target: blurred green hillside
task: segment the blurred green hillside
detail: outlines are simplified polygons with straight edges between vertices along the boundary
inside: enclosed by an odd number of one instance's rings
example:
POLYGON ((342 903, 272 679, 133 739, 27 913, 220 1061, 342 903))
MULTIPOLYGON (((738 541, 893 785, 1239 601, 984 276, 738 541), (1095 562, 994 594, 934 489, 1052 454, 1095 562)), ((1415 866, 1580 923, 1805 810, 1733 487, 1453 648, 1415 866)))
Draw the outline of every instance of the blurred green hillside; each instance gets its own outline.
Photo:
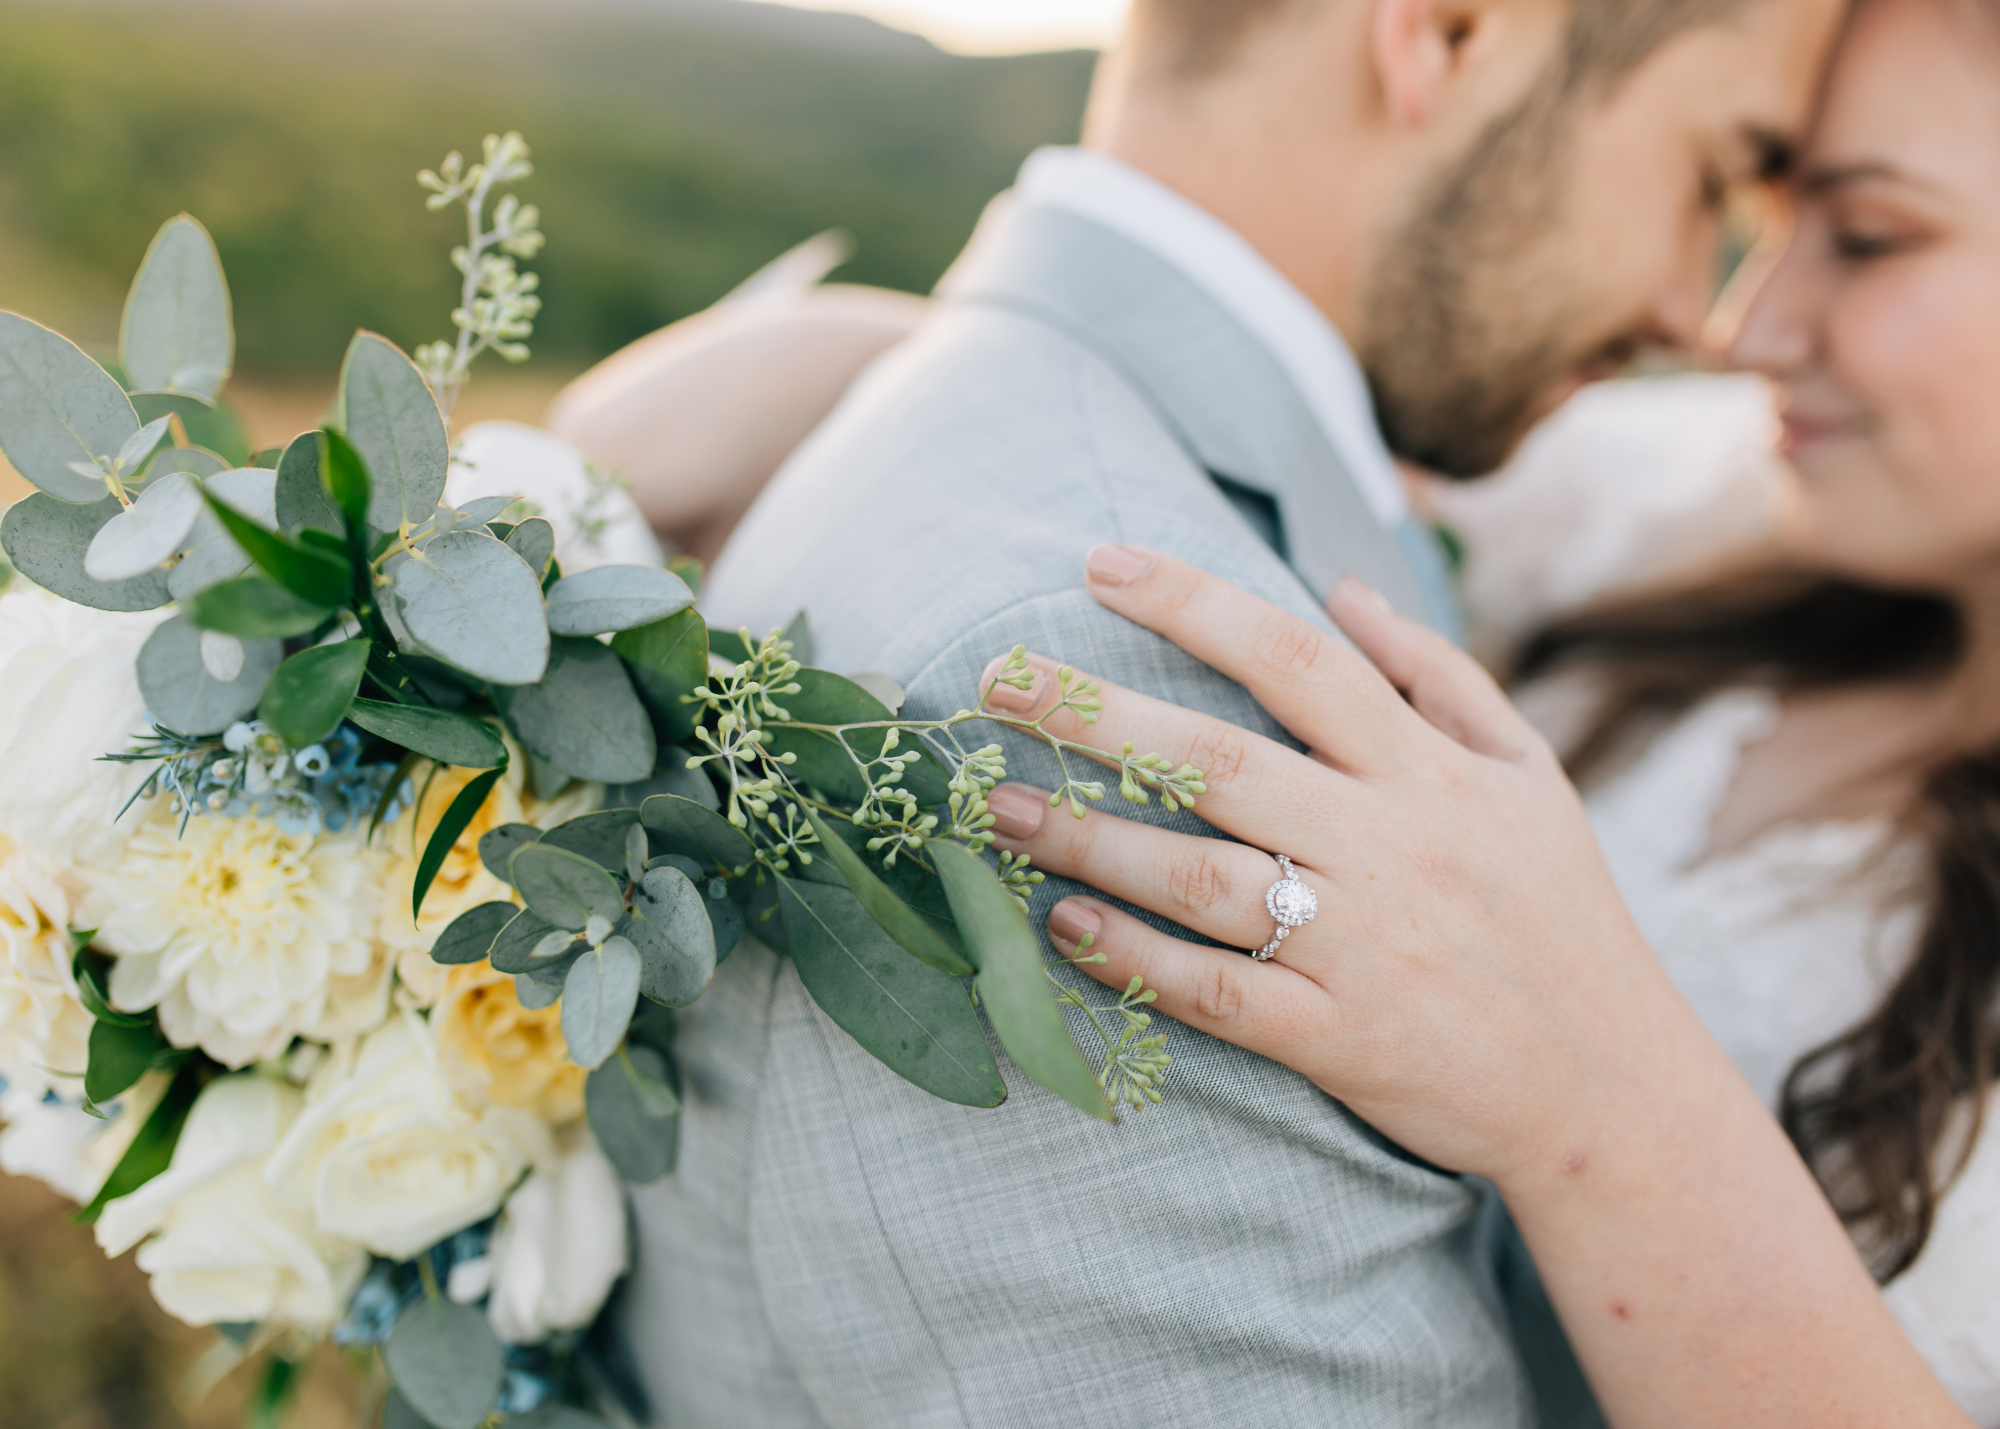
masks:
POLYGON ((423 208, 414 173, 495 129, 520 128, 533 144, 538 172, 521 190, 544 210, 543 296, 535 366, 571 370, 713 300, 777 252, 826 227, 852 230, 859 253, 843 278, 921 291, 934 281, 1029 148, 1075 136, 1093 56, 1083 53, 968 59, 848 18, 693 0, 400 0, 262 0, 0 0, 0 306, 26 312, 87 342, 112 340, 124 289, 157 225, 184 208, 211 227, 233 282, 241 371, 263 378, 327 377, 355 326, 373 327, 407 346, 444 335, 457 281, 443 255, 463 229, 423 208))

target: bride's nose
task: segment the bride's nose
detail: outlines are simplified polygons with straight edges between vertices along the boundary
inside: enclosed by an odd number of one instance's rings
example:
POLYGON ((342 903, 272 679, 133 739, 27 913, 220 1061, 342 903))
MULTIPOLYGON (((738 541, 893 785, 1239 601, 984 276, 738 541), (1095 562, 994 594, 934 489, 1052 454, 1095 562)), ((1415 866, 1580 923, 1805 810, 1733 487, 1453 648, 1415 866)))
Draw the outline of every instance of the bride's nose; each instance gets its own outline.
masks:
POLYGON ((1746 260, 1741 289, 1733 304, 1727 292, 1712 324, 1716 346, 1731 369, 1781 376, 1802 371, 1813 360, 1825 304, 1824 286, 1809 247, 1796 228, 1788 228, 1770 247, 1746 260))

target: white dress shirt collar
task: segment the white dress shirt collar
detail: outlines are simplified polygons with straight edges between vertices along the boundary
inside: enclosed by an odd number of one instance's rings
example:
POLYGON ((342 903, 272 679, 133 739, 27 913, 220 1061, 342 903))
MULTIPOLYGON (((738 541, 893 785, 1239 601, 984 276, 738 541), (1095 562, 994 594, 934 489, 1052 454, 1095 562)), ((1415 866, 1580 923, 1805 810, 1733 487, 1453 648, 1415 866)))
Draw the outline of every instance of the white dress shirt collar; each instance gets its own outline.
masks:
POLYGON ((1348 344, 1324 314, 1241 235, 1192 201, 1130 165, 1103 154, 1078 148, 1045 146, 1030 156, 1020 173, 1012 198, 1019 207, 1051 206, 1078 214, 1147 247, 1204 288, 1267 348, 1293 380, 1376 517, 1391 530, 1408 516, 1408 502, 1398 470, 1379 430, 1366 380, 1348 344))

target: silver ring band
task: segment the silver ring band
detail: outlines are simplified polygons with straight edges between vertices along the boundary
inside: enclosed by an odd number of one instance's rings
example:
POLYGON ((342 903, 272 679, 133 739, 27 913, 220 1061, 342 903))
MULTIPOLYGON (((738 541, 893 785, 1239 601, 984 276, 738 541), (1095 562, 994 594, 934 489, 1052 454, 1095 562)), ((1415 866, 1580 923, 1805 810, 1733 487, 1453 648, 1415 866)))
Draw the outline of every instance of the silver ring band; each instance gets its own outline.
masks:
POLYGON ((1266 908, 1277 925, 1273 939, 1260 949, 1250 954, 1254 960, 1267 961, 1274 957, 1293 929, 1309 924, 1317 914, 1317 896, 1312 888, 1296 877, 1290 857, 1280 854, 1274 856, 1282 871, 1282 878, 1268 889, 1265 896, 1266 908))

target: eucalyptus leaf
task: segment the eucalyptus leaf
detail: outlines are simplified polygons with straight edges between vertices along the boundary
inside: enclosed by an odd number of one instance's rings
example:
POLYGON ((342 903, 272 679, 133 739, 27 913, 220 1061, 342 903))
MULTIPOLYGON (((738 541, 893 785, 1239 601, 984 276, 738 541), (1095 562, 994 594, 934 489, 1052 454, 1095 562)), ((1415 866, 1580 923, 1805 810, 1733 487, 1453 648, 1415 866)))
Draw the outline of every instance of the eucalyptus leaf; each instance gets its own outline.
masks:
POLYGON ((239 638, 231 634, 204 628, 200 638, 199 648, 204 666, 211 677, 220 682, 227 683, 234 681, 241 675, 246 658, 244 646, 239 638))
POLYGON ((672 795, 647 798, 639 810, 656 854, 680 854, 693 858, 705 868, 733 872, 752 863, 755 851, 748 837, 711 808, 687 799, 672 795))
POLYGON ((657 750, 654 774, 650 778, 636 783, 606 786, 604 801, 606 808, 640 807, 646 798, 658 795, 678 795, 713 809, 720 809, 720 799, 712 783, 700 769, 689 770, 686 766, 689 752, 677 746, 663 745, 657 750))
POLYGON ((674 1091, 667 1061, 660 1053, 648 1047, 628 1046, 624 1056, 608 1060, 585 1079, 585 1104, 591 1132, 624 1181, 647 1184, 673 1171, 676 1160, 679 1098, 674 1091))
POLYGON ((224 460, 225 466, 255 465, 250 438, 237 414, 224 403, 209 401, 191 394, 162 391, 134 391, 130 397, 141 421, 148 422, 167 416, 178 416, 187 440, 195 446, 209 450, 224 460))
POLYGON ((85 555, 85 573, 92 579, 106 583, 129 579, 161 566, 186 542, 203 510, 201 491, 192 478, 179 473, 148 484, 128 508, 112 518, 94 537, 85 555))
POLYGON ((260 525, 210 492, 207 496, 209 509, 253 562, 281 584, 307 600, 330 607, 343 606, 350 598, 354 569, 343 556, 289 540, 260 525))
POLYGON ((304 600, 265 577, 252 575, 217 582, 198 591, 186 607, 189 618, 206 631, 222 631, 239 637, 281 639, 305 635, 332 616, 333 611, 304 600))
POLYGON ((93 1104, 102 1106, 136 1084, 168 1046, 150 1023, 139 1027, 124 1026, 108 1021, 98 1021, 92 1026, 88 1038, 88 1056, 84 1080, 84 1095, 93 1104))
POLYGON ((717 966, 725 962, 736 947, 746 929, 746 917, 743 909, 734 899, 726 896, 718 898, 704 895, 704 909, 710 920, 715 941, 717 966))
POLYGON ((979 968, 977 983, 983 1008, 1009 1055, 1038 1083, 1094 1117, 1109 1121, 1116 1118, 1093 1072, 1076 1046, 1060 1006, 1051 998, 1040 942, 995 872, 985 861, 958 844, 935 840, 926 845, 941 878, 972 960, 979 968))
POLYGON ((456 509, 454 525, 464 525, 484 524, 498 517, 519 499, 515 497, 500 495, 475 499, 456 509))
POLYGON ((461 530, 439 536, 395 566, 392 590, 404 628, 425 650, 476 677, 506 686, 532 686, 551 668, 550 641, 538 582, 519 556, 482 530, 461 530))
POLYGON ((164 727, 187 736, 216 734, 255 711, 268 682, 283 657, 282 643, 271 639, 246 642, 244 670, 235 681, 221 683, 208 674, 200 653, 201 631, 183 614, 161 623, 142 647, 135 663, 139 688, 150 716, 164 727))
POLYGON ((503 741, 489 726, 469 716, 422 706, 405 705, 355 698, 345 716, 362 729, 438 762, 464 768, 489 769, 505 763, 508 755, 503 741))
POLYGON ((642 959, 636 947, 624 937, 612 936, 597 949, 586 952, 572 964, 565 981, 562 998, 561 1026, 572 1062, 588 1068, 598 1068, 619 1047, 637 1004, 642 976, 642 959))
POLYGON ((92 580, 83 568, 88 547, 99 530, 123 511, 117 499, 107 496, 92 505, 77 505, 37 492, 14 503, 0 520, 0 545, 16 570, 43 588, 76 603, 107 611, 145 611, 166 604, 170 598, 167 571, 153 570, 125 581, 108 583, 92 580))
POLYGON ((544 1009, 555 1004, 562 997, 562 985, 546 985, 535 976, 524 974, 516 974, 514 980, 517 1000, 523 1008, 531 1011, 544 1009))
POLYGON ((342 519, 323 482, 319 432, 308 432, 295 437, 285 449, 276 472, 274 525, 286 535, 296 537, 301 530, 309 528, 339 535, 344 529, 342 519))
POLYGON ((367 664, 371 644, 363 637, 304 650, 283 662, 271 676, 259 707, 261 719, 290 747, 298 750, 322 741, 336 729, 352 704, 367 664))
POLYGON ((449 440, 435 397, 420 372, 403 352, 382 336, 364 331, 354 337, 343 364, 334 423, 362 457, 374 488, 368 509, 368 525, 379 531, 394 532, 404 523, 428 520, 443 493, 449 464, 449 440))
POLYGON ((439 935, 431 950, 432 961, 444 965, 475 963, 486 958, 499 934, 520 912, 512 903, 494 901, 478 905, 459 916, 439 935))
POLYGON ((515 525, 507 534, 504 542, 518 554, 531 570, 539 584, 548 570, 554 553, 555 539, 552 524, 545 519, 534 517, 515 525))
POLYGON ((497 971, 515 974, 529 973, 536 967, 534 951, 554 928, 529 910, 524 910, 500 931, 488 953, 489 960, 497 971))
MULTIPOLYGON (((847 678, 810 667, 799 670, 793 678, 801 687, 798 694, 774 697, 796 722, 826 725, 849 725, 891 720, 891 712, 876 696, 847 678)), ((793 753, 798 757, 790 772, 796 783, 816 787, 852 803, 865 798, 868 786, 859 769, 834 736, 820 732, 773 727, 768 730, 767 747, 777 754, 793 753)), ((923 757, 907 767, 902 783, 925 806, 943 803, 950 797, 949 775, 935 752, 922 744, 903 743, 898 750, 917 749, 923 757)), ((847 734, 848 744, 859 758, 870 761, 883 753, 888 731, 881 729, 856 729, 847 734)))
MULTIPOLYGON (((705 684, 709 675, 708 629, 697 612, 689 609, 666 618, 617 633, 610 646, 626 662, 632 679, 662 734, 672 742, 685 742, 692 737, 698 714, 697 707, 682 702, 684 697, 705 684)), ((558 586, 582 577, 569 577, 558 586)))
POLYGON ((644 838, 638 810, 630 808, 606 810, 569 820, 543 833, 540 840, 543 845, 572 851, 604 869, 622 872, 627 841, 632 831, 638 830, 644 838))
POLYGON ((912 959, 882 931, 847 888, 797 882, 779 875, 776 889, 794 967, 816 1004, 866 1050, 899 1075, 936 1096, 959 1105, 993 1107, 1005 1099, 1006 1089, 964 987, 958 980, 912 959))
POLYGON ((140 419, 147 423, 122 445, 115 455, 114 464, 121 473, 133 473, 141 470, 168 434, 172 419, 165 417, 149 419, 142 415, 140 419))
POLYGON ((522 823, 510 823, 495 827, 480 837, 477 847, 480 859, 487 870, 502 881, 511 883, 510 859, 517 850, 538 841, 544 831, 533 825, 522 823))
POLYGON ((546 595, 548 625, 554 635, 584 637, 629 630, 679 614, 693 604, 694 594, 678 576, 659 568, 636 565, 603 565, 557 580, 546 595))
POLYGON ((655 867, 645 872, 634 894, 631 915, 623 930, 642 957, 641 994, 665 1006, 677 1008, 693 1004, 706 990, 717 966, 717 952, 714 929, 704 904, 708 901, 682 871, 671 867, 655 867))
POLYGON ((976 970, 946 938, 892 892, 857 853, 808 807, 804 814, 819 840, 820 860, 832 865, 872 918, 907 952, 940 971, 959 977, 972 976, 976 970))
POLYGON ((640 781, 652 775, 657 746, 650 722, 617 656, 603 644, 588 639, 558 638, 551 642, 546 673, 539 682, 494 689, 494 700, 511 729, 526 747, 565 772, 583 779, 612 784, 640 781))
POLYGON ((127 396, 114 378, 67 339, 17 314, 0 311, 0 448, 19 474, 55 499, 89 505, 103 500, 109 493, 102 477, 86 477, 70 469, 71 463, 97 464, 100 458, 112 458, 141 425, 127 396))
POLYGON ((164 224, 151 243, 129 293, 121 324, 120 357, 133 387, 142 390, 171 390, 214 400, 233 365, 234 343, 229 292, 220 260, 205 228, 183 213, 164 224))
POLYGON ((481 1310, 439 1297, 425 1297, 408 1304, 398 1316, 385 1350, 386 1363, 398 1391, 435 1429, 477 1429, 496 1408, 505 1371, 504 1351, 481 1310))
POLYGON ((216 452, 198 445, 182 447, 162 447, 147 465, 146 474, 147 480, 156 480, 175 471, 199 477, 210 477, 232 469, 234 465, 216 452))
MULTIPOLYGON (((186 542, 184 555, 169 573, 169 590, 177 600, 186 601, 213 584, 243 574, 253 566, 250 557, 205 504, 186 542)), ((212 475, 203 485, 208 493, 260 525, 278 525, 276 496, 277 474, 261 468, 241 468, 212 475)))
POLYGON ((527 902, 530 910, 553 927, 579 933, 594 914, 616 924, 625 914, 622 890, 596 862, 577 854, 542 842, 516 850, 510 861, 510 880, 527 902))

